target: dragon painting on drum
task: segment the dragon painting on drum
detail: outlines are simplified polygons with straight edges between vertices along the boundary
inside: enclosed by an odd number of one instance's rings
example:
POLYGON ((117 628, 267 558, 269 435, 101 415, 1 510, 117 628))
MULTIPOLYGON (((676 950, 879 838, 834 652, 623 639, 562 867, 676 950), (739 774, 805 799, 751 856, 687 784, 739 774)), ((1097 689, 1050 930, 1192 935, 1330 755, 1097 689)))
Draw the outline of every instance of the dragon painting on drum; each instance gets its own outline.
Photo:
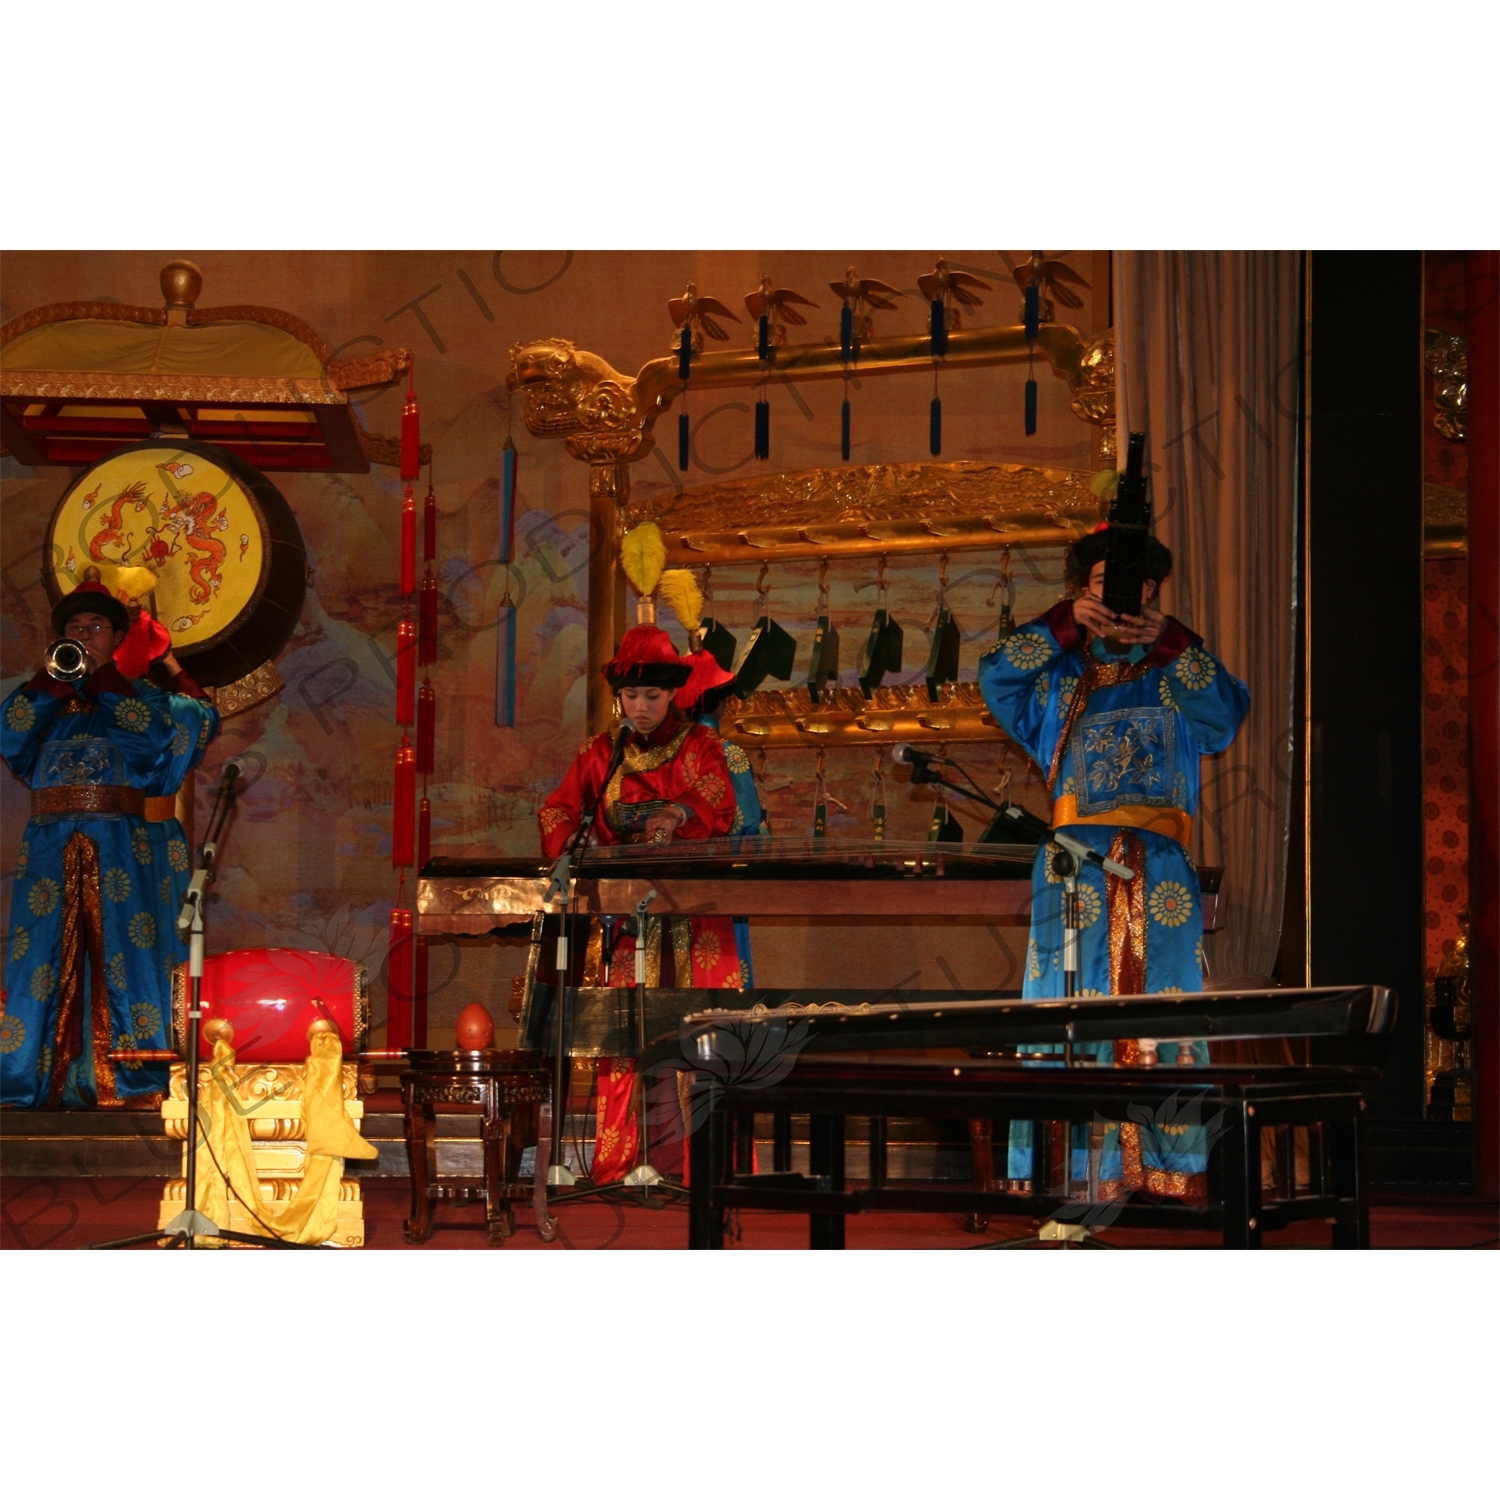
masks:
POLYGON ((43 574, 50 595, 60 599, 86 577, 97 576, 122 600, 145 607, 171 634, 175 647, 207 687, 232 682, 279 652, 300 611, 306 557, 284 499, 263 475, 221 449, 202 444, 169 444, 157 441, 125 447, 91 468, 63 495, 50 522, 50 560, 43 574))

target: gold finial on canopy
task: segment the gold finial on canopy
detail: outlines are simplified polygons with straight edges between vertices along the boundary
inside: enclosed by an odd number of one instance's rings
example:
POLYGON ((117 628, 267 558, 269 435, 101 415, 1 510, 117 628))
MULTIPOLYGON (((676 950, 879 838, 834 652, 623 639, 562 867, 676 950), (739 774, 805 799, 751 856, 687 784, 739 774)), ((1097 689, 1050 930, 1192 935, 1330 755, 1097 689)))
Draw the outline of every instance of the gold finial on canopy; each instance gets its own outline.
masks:
POLYGON ((192 262, 185 260, 173 260, 161 269, 159 280, 170 322, 186 323, 186 315, 194 306, 203 286, 203 277, 199 268, 192 262))

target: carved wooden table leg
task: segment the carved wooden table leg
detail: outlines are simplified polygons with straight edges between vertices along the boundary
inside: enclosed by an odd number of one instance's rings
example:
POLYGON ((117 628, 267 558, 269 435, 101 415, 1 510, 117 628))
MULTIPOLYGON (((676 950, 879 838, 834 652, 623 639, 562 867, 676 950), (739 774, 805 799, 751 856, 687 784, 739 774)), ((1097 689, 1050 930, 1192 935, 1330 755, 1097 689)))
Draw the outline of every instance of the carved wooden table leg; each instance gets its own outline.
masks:
MULTIPOLYGON (((989 1118, 971 1118, 968 1122, 974 1182, 976 1189, 986 1192, 992 1190, 994 1175, 993 1123, 989 1118)), ((983 1233, 989 1227, 989 1215, 972 1211, 966 1218, 965 1229, 972 1233, 983 1233)))
POLYGON ((405 1237, 409 1243, 421 1244, 431 1236, 433 1224, 432 1186, 436 1176, 435 1163, 436 1149, 435 1142, 436 1128, 434 1112, 430 1104, 420 1104, 415 1101, 413 1090, 408 1089, 405 1114, 406 1140, 411 1186, 411 1215, 404 1224, 405 1237))
POLYGON ((490 1245, 501 1244, 514 1230, 513 1213, 505 1188, 504 1156, 506 1143, 506 1122, 501 1113, 504 1107, 498 1100, 498 1089, 493 1087, 482 1126, 487 1235, 490 1245))
MULTIPOLYGON (((826 1180, 826 1189, 834 1193, 842 1193, 845 1188, 845 1120, 843 1116, 813 1115, 810 1119, 810 1159, 811 1175, 826 1180)), ((844 1249, 846 1221, 844 1213, 822 1214, 809 1214, 809 1249, 844 1249)))

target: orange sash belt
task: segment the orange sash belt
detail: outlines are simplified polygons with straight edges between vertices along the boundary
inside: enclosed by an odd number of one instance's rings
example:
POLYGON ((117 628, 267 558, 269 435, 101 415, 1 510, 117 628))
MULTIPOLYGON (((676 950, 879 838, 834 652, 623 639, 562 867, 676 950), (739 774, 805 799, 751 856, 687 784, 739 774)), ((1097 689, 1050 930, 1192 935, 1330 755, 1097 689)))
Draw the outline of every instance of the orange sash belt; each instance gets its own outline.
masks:
POLYGON ((1190 815, 1175 807, 1152 807, 1136 805, 1124 805, 1103 813, 1080 815, 1076 796, 1069 794, 1056 799, 1053 809, 1052 826, 1058 828, 1079 824, 1102 824, 1142 829, 1170 837, 1187 847, 1191 837, 1193 821, 1190 815))

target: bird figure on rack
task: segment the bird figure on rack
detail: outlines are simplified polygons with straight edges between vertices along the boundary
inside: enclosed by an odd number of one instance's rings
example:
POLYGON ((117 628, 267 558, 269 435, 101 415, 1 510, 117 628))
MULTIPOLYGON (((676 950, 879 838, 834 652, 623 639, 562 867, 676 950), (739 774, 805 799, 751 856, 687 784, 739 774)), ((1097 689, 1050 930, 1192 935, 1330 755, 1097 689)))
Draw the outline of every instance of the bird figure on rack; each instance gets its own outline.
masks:
POLYGON ((669 299, 668 308, 675 328, 680 330, 687 324, 691 330, 691 348, 694 354, 701 354, 704 348, 704 335, 719 341, 726 341, 730 335, 715 319, 722 316, 738 324, 738 316, 719 299, 699 293, 695 282, 689 282, 684 296, 669 299))
POLYGON ((806 326, 807 318, 796 309, 800 306, 817 307, 816 303, 788 289, 775 289, 770 276, 762 276, 758 290, 745 296, 744 302, 751 321, 758 322, 764 316, 768 321, 769 344, 775 347, 783 347, 787 339, 786 325, 806 326))
POLYGON ((849 265, 843 282, 830 283, 830 290, 842 299, 845 307, 852 310, 852 336, 857 341, 865 341, 873 336, 873 321, 870 315, 870 309, 895 310, 896 304, 887 298, 905 296, 903 292, 879 280, 872 278, 859 278, 854 267, 849 265))
MULTIPOLYGON (((1091 285, 1061 259, 1048 259, 1044 251, 1034 251, 1027 262, 1015 267, 1012 273, 1019 289, 1025 294, 1029 287, 1035 286, 1041 299, 1040 321, 1052 322, 1055 310, 1053 298, 1065 308, 1074 309, 1082 307, 1082 299, 1070 288, 1075 285, 1089 290, 1091 285)), ((1025 320, 1024 304, 1020 317, 1025 320)))
POLYGON ((967 272, 951 270, 944 259, 939 258, 932 273, 918 277, 918 286, 924 296, 931 304, 941 300, 944 308, 946 328, 951 331, 961 327, 960 307, 976 308, 982 305, 982 300, 971 288, 990 290, 990 284, 967 272))

